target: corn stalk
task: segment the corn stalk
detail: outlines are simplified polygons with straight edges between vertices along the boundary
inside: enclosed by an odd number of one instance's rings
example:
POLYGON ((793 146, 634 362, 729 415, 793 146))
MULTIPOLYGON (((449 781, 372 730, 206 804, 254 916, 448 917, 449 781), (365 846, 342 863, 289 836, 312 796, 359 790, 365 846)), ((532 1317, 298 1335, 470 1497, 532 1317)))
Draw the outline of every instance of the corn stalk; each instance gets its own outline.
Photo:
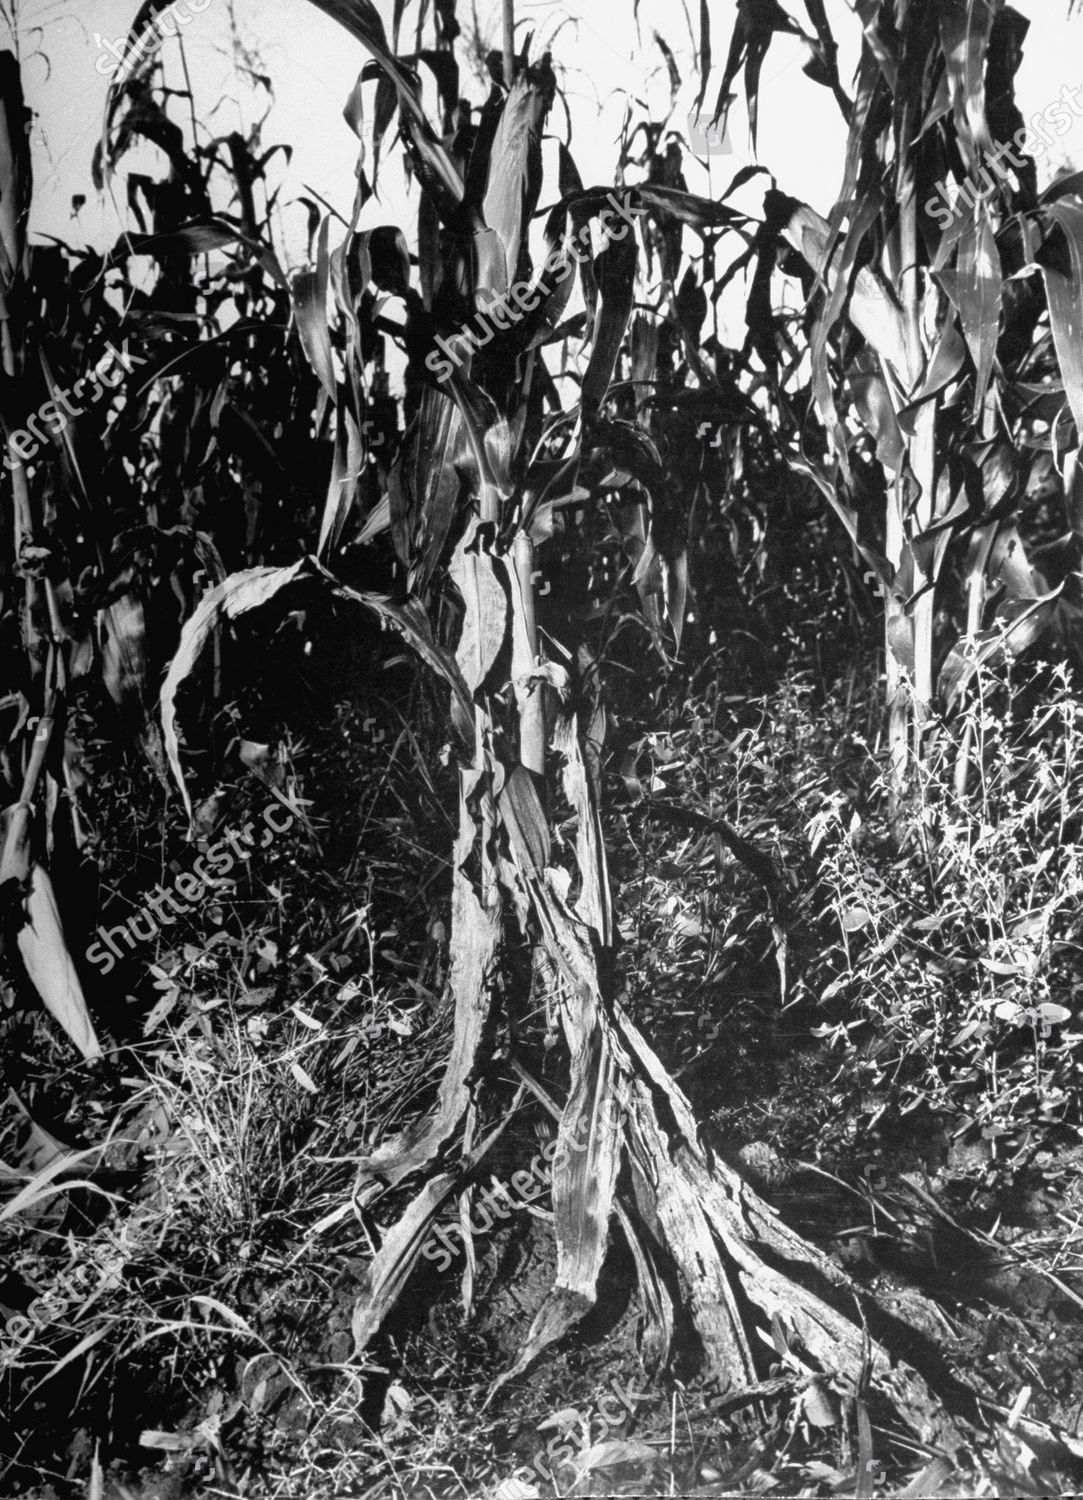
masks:
MULTIPOLYGON (((840 97, 850 132, 839 200, 827 222, 796 201, 768 194, 767 221, 801 253, 816 278, 817 314, 812 339, 812 392, 831 454, 827 462, 798 452, 794 465, 812 476, 840 517, 885 600, 886 702, 890 764, 900 806, 909 767, 919 762, 979 664, 1024 651, 1053 619, 1057 594, 1028 563, 1013 522, 1028 490, 1044 477, 1018 460, 1008 483, 1002 482, 1003 454, 1018 446, 1029 420, 1028 361, 1044 359, 1039 298, 1005 294, 1009 277, 1044 276, 1060 379, 1078 431, 1083 404, 1083 371, 1071 330, 1071 306, 1083 293, 1078 184, 1074 178, 1039 204, 1021 117, 1003 83, 1015 68, 1027 24, 999 0, 860 0, 854 8, 863 33, 853 101, 840 97), (873 445, 882 476, 885 511, 879 536, 863 524, 852 499, 851 451, 873 445), (1002 82, 994 106, 986 99, 986 77, 994 72, 1002 82), (848 403, 863 432, 857 440, 840 413, 848 403), (993 544, 1011 534, 1013 562, 993 544), (996 445, 1002 460, 988 463, 990 445, 996 445)), ((756 59, 748 80, 750 114, 756 118, 759 67, 776 31, 800 29, 779 7, 761 16, 742 6, 719 96, 721 102, 741 63, 756 59)), ((821 6, 805 5, 816 25, 809 74, 841 97, 821 6)), ((967 783, 969 746, 958 750, 957 782, 967 783)))

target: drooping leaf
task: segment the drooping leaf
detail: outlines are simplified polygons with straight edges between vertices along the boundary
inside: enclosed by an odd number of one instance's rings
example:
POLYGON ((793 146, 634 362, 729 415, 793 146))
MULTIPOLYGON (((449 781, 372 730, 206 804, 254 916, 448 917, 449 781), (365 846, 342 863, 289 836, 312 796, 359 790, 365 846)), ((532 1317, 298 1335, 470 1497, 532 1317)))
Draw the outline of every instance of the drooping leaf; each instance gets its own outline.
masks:
POLYGON ((726 109, 731 87, 738 71, 743 65, 745 76, 745 91, 748 108, 751 145, 754 152, 757 138, 759 103, 759 78, 762 64, 776 32, 804 35, 776 0, 738 0, 736 20, 715 108, 715 119, 726 109))
POLYGON ((408 1279, 421 1256, 435 1261, 450 1253, 439 1246, 432 1232, 436 1216, 461 1183, 488 1154, 514 1115, 514 1108, 463 1159, 460 1173, 441 1172, 427 1182, 391 1229, 384 1236, 379 1249, 362 1273, 360 1292, 355 1302, 351 1323, 356 1357, 363 1353, 391 1310, 401 1298, 408 1279))
POLYGON ((14 53, 5 50, 0 56, 0 287, 10 292, 16 277, 25 269, 28 220, 32 190, 31 156, 27 123, 30 118, 24 101, 19 62, 14 53))
POLYGON ((711 72, 712 53, 710 19, 708 0, 700 0, 699 19, 699 52, 698 61, 700 81, 694 108, 697 114, 702 107, 711 72))
POLYGON ((194 670, 211 636, 223 619, 231 619, 269 603, 281 590, 308 573, 307 560, 303 559, 288 568, 263 567, 246 570, 228 577, 206 593, 195 611, 185 623, 178 646, 160 690, 160 707, 164 744, 168 761, 181 794, 186 813, 191 817, 192 806, 180 764, 175 702, 178 690, 194 670))
POLYGON ((195 668, 210 637, 220 624, 267 605, 284 589, 300 583, 315 583, 358 603, 403 634, 416 653, 451 686, 453 719, 471 753, 473 749, 473 709, 469 692, 454 659, 432 639, 427 616, 415 599, 397 603, 384 596, 348 588, 333 578, 315 558, 305 557, 287 568, 259 567, 235 573, 210 589, 183 627, 180 641, 160 690, 160 710, 166 755, 190 819, 193 811, 180 763, 176 718, 176 694, 195 668))
MULTIPOLYGON (((593 212, 577 166, 570 152, 562 141, 558 148, 558 181, 561 201, 548 217, 545 227, 547 247, 551 253, 564 231, 566 222, 570 221, 571 233, 581 242, 593 212)), ((580 267, 580 279, 588 318, 593 320, 596 304, 596 288, 591 259, 585 258, 580 267)), ((557 320, 567 299, 566 295, 553 315, 557 320)), ((573 283, 567 281, 563 283, 569 296, 573 283)))
POLYGON ((898 472, 905 453, 906 444, 887 385, 870 350, 861 352, 852 363, 847 375, 856 408, 863 424, 876 443, 876 458, 881 465, 893 474, 898 472))
POLYGON ((838 47, 830 28, 823 0, 805 0, 806 11, 815 28, 817 43, 812 45, 813 55, 802 71, 816 82, 831 89, 847 124, 852 124, 853 104, 843 89, 839 75, 837 61, 838 47))
POLYGON ((459 410, 466 439, 466 464, 473 469, 478 489, 479 511, 483 519, 494 521, 500 517, 503 504, 510 494, 512 486, 510 469, 512 450, 510 429, 506 418, 501 414, 491 396, 459 369, 448 378, 447 385, 459 410))
POLYGON ((795 471, 805 474, 817 487, 837 514, 856 550, 874 574, 885 594, 890 592, 893 581, 891 566, 883 556, 866 542, 860 534, 858 513, 844 498, 844 488, 824 463, 805 455, 793 455, 789 461, 795 471))
POLYGON ((722 228, 742 229, 750 222, 747 215, 720 202, 704 198, 684 190, 653 183, 643 183, 619 188, 607 187, 577 188, 563 196, 550 212, 549 223, 556 223, 565 212, 593 217, 608 211, 610 229, 616 234, 629 227, 628 221, 650 212, 662 223, 682 223, 701 232, 722 228), (618 211, 617 205, 624 210, 624 218, 618 211))
POLYGON ((916 390, 911 393, 906 403, 899 411, 899 424, 905 430, 912 433, 914 413, 919 405, 944 391, 958 375, 965 362, 966 344, 960 333, 955 319, 947 318, 944 322, 925 373, 916 390))
POLYGON ((129 255, 151 255, 157 258, 169 257, 181 251, 190 255, 204 254, 234 244, 248 250, 264 270, 283 288, 288 288, 287 278, 273 249, 247 236, 237 225, 220 215, 193 219, 168 232, 148 234, 122 234, 107 257, 107 264, 116 264, 129 255))
POLYGON ((411 274, 410 258, 405 237, 397 225, 378 225, 365 236, 372 283, 393 296, 405 298, 409 297, 411 274))
POLYGON ((10 919, 15 929, 15 942, 30 982, 51 1015, 59 1023, 85 1060, 95 1059, 102 1055, 78 977, 69 953, 49 874, 32 858, 30 843, 32 811, 28 803, 17 803, 5 809, 0 819, 0 888, 17 889, 23 897, 12 905, 10 919))
POLYGON ((1066 173, 1057 177, 1045 187, 1038 197, 1038 206, 1044 207, 1060 199, 1068 196, 1077 197, 1083 195, 1083 170, 1066 173))

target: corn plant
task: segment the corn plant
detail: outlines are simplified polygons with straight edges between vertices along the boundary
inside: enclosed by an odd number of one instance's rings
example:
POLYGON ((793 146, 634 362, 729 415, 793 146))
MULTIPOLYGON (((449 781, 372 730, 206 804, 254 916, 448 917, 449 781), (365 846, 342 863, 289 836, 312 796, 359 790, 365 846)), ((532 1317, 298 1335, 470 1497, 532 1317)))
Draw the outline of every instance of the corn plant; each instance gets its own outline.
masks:
MULTIPOLYGON (((0 53, 0 424, 3 428, 12 518, 0 567, 0 588, 18 604, 7 620, 18 620, 23 666, 21 691, 12 696, 20 709, 15 736, 23 752, 9 769, 12 791, 18 786, 17 798, 0 814, 0 887, 5 893, 2 938, 6 952, 19 955, 15 966, 87 1061, 100 1057, 101 1050, 66 940, 48 868, 54 828, 47 808, 71 790, 76 768, 64 737, 64 708, 73 674, 72 588, 63 551, 53 543, 54 508, 40 487, 32 491, 26 464, 12 459, 14 438, 30 442, 26 426, 35 416, 28 394, 39 385, 32 372, 39 359, 49 384, 49 367, 34 332, 31 271, 26 229, 32 186, 25 108, 17 59, 11 52, 0 53)), ((77 813, 73 820, 75 839, 81 838, 77 813)))
MULTIPOLYGON (((711 1373, 749 1390, 759 1381, 749 1309, 771 1323, 787 1357, 836 1372, 852 1389, 863 1369, 889 1381, 890 1398, 912 1428, 928 1436, 951 1428, 920 1377, 841 1309, 856 1292, 835 1265, 789 1232, 738 1176, 704 1149, 690 1105, 612 992, 614 924, 599 809, 599 713, 577 670, 574 611, 544 617, 546 545, 588 507, 619 500, 630 518, 622 536, 655 638, 683 623, 685 574, 680 535, 662 536, 664 470, 641 412, 620 408, 619 360, 639 373, 652 362, 629 332, 643 221, 658 227, 647 248, 668 245, 667 277, 684 228, 707 237, 742 220, 734 210, 652 176, 639 184, 584 188, 568 149, 561 148, 559 193, 544 222, 545 265, 535 265, 528 234, 542 195, 541 135, 556 91, 550 59, 514 53, 511 8, 490 94, 476 121, 456 90, 448 6, 438 13, 436 48, 399 53, 400 6, 390 39, 372 0, 313 0, 371 54, 346 115, 359 123, 365 80, 375 77, 376 147, 395 119, 417 187, 416 268, 400 225, 357 231, 357 211, 373 185, 364 174, 349 232, 333 247, 329 217, 318 225, 311 265, 290 283, 294 327, 320 386, 314 420, 332 444, 328 490, 314 550, 286 566, 245 568, 213 584, 187 622, 160 693, 165 754, 190 811, 177 724, 178 693, 222 625, 299 589, 322 588, 398 631, 448 688, 453 751, 458 763, 458 832, 452 856, 450 1000, 455 1011, 452 1047, 433 1108, 359 1160, 357 1200, 369 1207, 412 1182, 412 1197, 385 1229, 365 1274, 352 1318, 355 1354, 364 1352, 402 1292, 440 1211, 460 1193, 502 1128, 482 1129, 488 1092, 478 1081, 506 952, 518 933, 531 948, 532 995, 504 999, 510 1015, 544 1000, 563 1031, 567 1076, 552 1174, 557 1276, 502 1381, 520 1373, 593 1306, 612 1221, 618 1221, 639 1271, 649 1350, 659 1362, 669 1353, 675 1323, 666 1265, 678 1268, 711 1373), (374 494, 370 436, 390 339, 405 359, 405 432, 374 494), (365 543, 389 536, 394 552, 385 589, 356 588, 342 576, 341 540, 352 523, 365 543), (581 334, 577 400, 564 405, 545 353, 581 334), (417 68, 423 60, 437 76, 444 118, 439 129, 425 111, 417 68), (583 291, 586 319, 564 319, 575 280, 583 291), (806 1266, 824 1295, 780 1268, 806 1266), (401 324, 387 314, 396 299, 405 311, 401 324), (574 851, 558 827, 574 827, 574 851)), ((141 85, 140 66, 114 81, 109 121, 120 129, 141 85)), ((713 402, 721 389, 697 355, 694 316, 681 343, 713 402)), ((143 37, 163 0, 146 0, 134 22, 133 41, 143 37)), ((200 250, 199 226, 179 224, 174 235, 200 250)), ((540 1087, 516 1057, 524 1087, 540 1087)))
MULTIPOLYGON (((773 265, 779 239, 796 248, 812 276, 811 390, 823 435, 791 443, 791 463, 814 480, 836 511, 883 598, 889 734, 896 789, 901 791, 911 759, 922 760, 938 712, 957 704, 978 664, 1025 651, 1054 620, 1071 631, 1075 613, 1058 584, 1079 562, 1079 531, 1075 498, 1083 388, 1074 319, 1083 286, 1083 207, 1075 175, 1037 195, 1033 159, 1043 137, 1024 126, 1012 87, 1028 23, 1001 0, 859 0, 861 47, 852 100, 839 83, 835 45, 821 4, 806 0, 810 77, 833 91, 848 125, 847 159, 837 202, 827 222, 805 205, 772 190, 766 197, 763 253, 773 265), (1020 528, 1025 507, 1050 485, 1050 449, 1063 474, 1066 535, 1040 570, 1029 557, 1020 528), (869 527, 859 497, 870 460, 880 472, 882 520, 869 527)), ((801 30, 782 7, 740 7, 719 94, 719 113, 742 65, 754 133, 759 101, 759 68, 776 32, 801 30)), ((958 749, 957 786, 967 785, 970 741, 964 729, 958 749)), ((756 342, 765 359, 777 367, 770 319, 756 342)), ((1061 134, 1071 116, 1059 100, 1045 114, 1061 134)))
POLYGON ((309 417, 316 378, 288 332, 290 292, 267 227, 274 203, 258 129, 194 144, 190 155, 153 84, 153 57, 132 69, 126 115, 95 154, 91 175, 99 186, 141 139, 160 145, 169 163, 164 183, 132 172, 126 197, 139 231, 122 235, 106 254, 25 244, 32 183, 18 64, 6 53, 0 70, 3 195, 2 415, 13 524, 5 539, 2 616, 5 649, 18 668, 3 706, 8 744, 0 753, 0 771, 12 802, 3 815, 0 879, 8 894, 3 935, 17 989, 38 996, 88 1060, 102 1052, 71 951, 95 899, 93 854, 101 826, 88 772, 87 724, 115 750, 140 739, 154 769, 165 776, 160 733, 148 715, 158 677, 203 586, 224 578, 227 563, 261 562, 292 548, 298 517, 281 504, 262 504, 265 491, 286 483, 304 523, 316 510, 309 417), (90 385, 92 401, 66 400, 119 344, 129 364, 90 385), (67 868, 66 887, 55 892, 49 866, 58 849, 67 868), (225 265, 211 271, 210 252, 224 253, 225 265))

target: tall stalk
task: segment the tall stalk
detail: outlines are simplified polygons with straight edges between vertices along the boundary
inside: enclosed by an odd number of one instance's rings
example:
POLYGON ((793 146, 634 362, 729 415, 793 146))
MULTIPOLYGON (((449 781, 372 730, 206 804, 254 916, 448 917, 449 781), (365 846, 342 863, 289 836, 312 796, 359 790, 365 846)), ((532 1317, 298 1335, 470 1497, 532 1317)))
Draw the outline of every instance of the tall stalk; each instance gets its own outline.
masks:
POLYGON ((514 9, 514 0, 503 0, 503 75, 506 89, 510 91, 514 81, 514 28, 515 24, 514 9))
MULTIPOLYGON (((916 491, 910 523, 907 550, 913 563, 913 657, 912 752, 915 763, 921 763, 923 742, 934 692, 933 649, 936 595, 935 562, 925 564, 912 539, 929 531, 935 515, 936 442, 936 398, 923 402, 914 418, 914 432, 910 447, 910 466, 916 491)), ((921 337, 921 317, 923 306, 923 274, 918 262, 917 188, 913 158, 908 156, 903 163, 901 201, 901 249, 906 343, 911 380, 916 384, 923 368, 924 354, 921 337)))
MULTIPOLYGON (((532 538, 524 529, 516 534, 513 544, 514 567, 518 583, 513 653, 513 675, 518 682, 531 675, 538 663, 538 645, 534 545, 532 538)), ((524 683, 519 698, 520 762, 527 770, 539 777, 545 774, 545 721, 544 688, 539 681, 524 683)), ((509 95, 514 85, 514 0, 503 0, 503 70, 505 87, 509 95)), ((529 362, 533 359, 533 352, 524 356, 529 362)))

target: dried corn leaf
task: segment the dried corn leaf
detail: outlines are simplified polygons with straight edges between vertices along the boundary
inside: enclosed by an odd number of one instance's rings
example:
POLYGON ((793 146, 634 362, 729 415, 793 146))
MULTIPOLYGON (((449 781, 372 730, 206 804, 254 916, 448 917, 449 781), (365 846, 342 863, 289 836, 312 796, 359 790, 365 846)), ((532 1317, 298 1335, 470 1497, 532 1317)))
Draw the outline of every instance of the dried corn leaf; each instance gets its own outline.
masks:
POLYGON ((90 1060, 102 1055, 77 974, 67 948, 51 883, 45 870, 31 859, 30 842, 32 808, 26 803, 17 803, 5 809, 0 820, 0 887, 11 881, 26 889, 24 906, 14 914, 16 922, 23 918, 15 933, 16 943, 29 979, 52 1016, 56 1019, 85 1059, 90 1060))
POLYGON ((449 569, 450 575, 464 601, 465 615, 460 641, 456 649, 456 660, 470 692, 476 692, 488 675, 504 643, 508 622, 508 600, 491 558, 480 537, 478 522, 473 521, 456 548, 449 569))
POLYGON ((458 1191, 463 1179, 474 1171, 503 1133, 513 1114, 510 1110, 508 1116, 465 1156, 459 1173, 442 1172, 426 1183, 394 1226, 387 1231, 378 1251, 363 1273, 360 1294, 355 1303, 351 1325, 355 1343, 355 1357, 360 1356, 398 1300, 430 1236, 430 1230, 443 1205, 458 1191))
POLYGON ((668 1359, 672 1345, 674 1324, 672 1298, 660 1274, 652 1248, 640 1225, 618 1197, 616 1204, 617 1217, 636 1266, 637 1281, 643 1302, 645 1325, 642 1337, 642 1356, 647 1369, 661 1369, 668 1359))
POLYGON ((63 1028, 85 1060, 102 1057, 102 1050, 95 1033, 76 971, 68 950, 51 882, 46 871, 36 863, 32 866, 26 906, 28 920, 17 932, 17 945, 29 978, 47 1009, 63 1028))
POLYGON ((561 1014, 570 1054, 571 1087, 558 1131, 558 1148, 552 1162, 552 1196, 558 1260, 554 1284, 536 1314, 520 1352, 510 1369, 498 1378, 496 1389, 528 1367, 544 1350, 568 1331, 594 1304, 598 1279, 606 1251, 622 1145, 621 1132, 612 1123, 617 1101, 615 1062, 600 1015, 601 1002, 594 954, 587 929, 574 921, 555 890, 537 879, 527 879, 531 900, 543 937, 545 962, 561 979, 561 1014))
POLYGON ((467 795, 479 774, 464 771, 460 791, 460 825, 454 853, 451 929, 454 935, 448 981, 455 1008, 452 1047, 434 1111, 416 1121, 358 1164, 359 1178, 370 1180, 371 1188, 361 1196, 367 1201, 432 1160, 456 1127, 469 1102, 469 1084, 489 1010, 489 989, 500 929, 499 912, 484 910, 464 869, 475 847, 476 831, 467 795))
POLYGON ((720 1305, 712 1301, 706 1287, 718 1276, 707 1268, 724 1262, 741 1299, 790 1332, 789 1345, 822 1371, 831 1371, 846 1384, 854 1383, 867 1361, 872 1377, 923 1441, 952 1445, 963 1441, 958 1428, 918 1371, 892 1356, 839 1306, 853 1305, 875 1327, 876 1309, 833 1261, 792 1232, 735 1172, 719 1160, 708 1167, 697 1139, 694 1117, 686 1097, 626 1015, 618 1007, 614 1049, 629 1078, 629 1137, 647 1183, 658 1193, 658 1217, 667 1229, 667 1244, 686 1280, 704 1285, 692 1304, 698 1330, 722 1374, 740 1373, 742 1355, 751 1371, 751 1354, 743 1324, 732 1323, 727 1335, 720 1305), (660 1127, 653 1094, 663 1097, 684 1140, 672 1141, 660 1127), (711 1238, 705 1241, 700 1230, 699 1215, 709 1224, 711 1238), (807 1277, 799 1281, 792 1272, 804 1266, 807 1277))
POLYGON ((575 915, 595 932, 598 941, 604 948, 612 945, 612 909, 606 855, 599 810, 588 776, 579 740, 578 719, 574 713, 560 716, 554 731, 553 748, 563 757, 562 778, 565 796, 577 814, 577 859, 581 885, 580 894, 575 906, 575 915))

